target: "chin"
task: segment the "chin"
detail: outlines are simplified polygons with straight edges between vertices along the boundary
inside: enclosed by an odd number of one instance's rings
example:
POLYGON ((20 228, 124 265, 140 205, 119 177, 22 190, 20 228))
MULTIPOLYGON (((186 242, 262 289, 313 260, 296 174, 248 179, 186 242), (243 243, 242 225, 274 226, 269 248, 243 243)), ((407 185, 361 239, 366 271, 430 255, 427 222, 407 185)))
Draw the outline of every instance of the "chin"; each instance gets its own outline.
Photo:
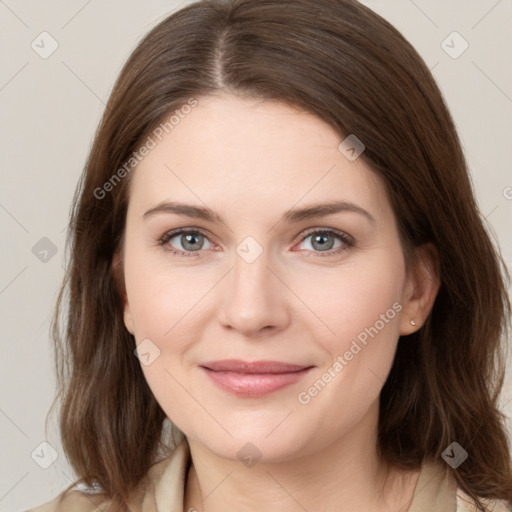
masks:
POLYGON ((276 423, 260 429, 243 427, 239 428, 227 428, 233 437, 224 432, 205 438, 203 429, 199 436, 191 436, 211 452, 220 457, 232 460, 239 460, 249 467, 256 462, 272 463, 290 460, 304 454, 306 446, 311 446, 303 431, 299 433, 290 432, 290 425, 279 432, 281 426, 276 429, 276 423))

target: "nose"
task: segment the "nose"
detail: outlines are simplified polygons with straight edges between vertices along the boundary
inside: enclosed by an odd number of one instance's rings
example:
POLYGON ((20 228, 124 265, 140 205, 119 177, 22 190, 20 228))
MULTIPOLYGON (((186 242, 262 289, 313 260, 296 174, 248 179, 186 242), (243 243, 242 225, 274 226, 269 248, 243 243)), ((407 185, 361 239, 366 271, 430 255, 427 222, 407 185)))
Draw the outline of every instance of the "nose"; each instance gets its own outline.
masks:
POLYGON ((269 266, 270 262, 265 250, 255 261, 249 262, 235 253, 233 268, 223 281, 220 291, 221 299, 219 305, 219 320, 224 327, 238 331, 246 337, 253 337, 268 331, 279 331, 286 328, 290 320, 290 297, 293 295, 285 285, 285 279, 275 270, 269 266))

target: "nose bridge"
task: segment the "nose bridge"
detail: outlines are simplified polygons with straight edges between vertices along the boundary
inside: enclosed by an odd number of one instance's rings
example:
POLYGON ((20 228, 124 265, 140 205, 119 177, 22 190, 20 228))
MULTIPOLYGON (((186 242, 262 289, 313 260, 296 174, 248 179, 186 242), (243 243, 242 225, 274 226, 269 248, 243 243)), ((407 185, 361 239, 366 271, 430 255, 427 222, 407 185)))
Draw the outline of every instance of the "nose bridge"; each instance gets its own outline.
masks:
POLYGON ((236 296, 239 306, 249 309, 251 303, 255 306, 265 301, 268 297, 269 293, 269 289, 272 285, 271 280, 272 274, 269 270, 269 251, 252 237, 248 237, 237 246, 233 264, 234 265, 231 285, 233 295, 236 296))
POLYGON ((245 243, 238 246, 233 264, 232 283, 233 290, 238 294, 247 292, 249 294, 265 295, 268 290, 269 282, 269 276, 271 273, 268 268, 269 264, 268 251, 261 250, 260 254, 256 254, 256 249, 245 243))
POLYGON ((256 331, 268 326, 274 326, 282 322, 285 309, 282 301, 284 297, 278 289, 282 285, 269 268, 271 264, 268 251, 257 241, 252 237, 246 237, 236 248, 231 275, 226 281, 225 294, 225 299, 222 304, 222 322, 241 331, 256 331))

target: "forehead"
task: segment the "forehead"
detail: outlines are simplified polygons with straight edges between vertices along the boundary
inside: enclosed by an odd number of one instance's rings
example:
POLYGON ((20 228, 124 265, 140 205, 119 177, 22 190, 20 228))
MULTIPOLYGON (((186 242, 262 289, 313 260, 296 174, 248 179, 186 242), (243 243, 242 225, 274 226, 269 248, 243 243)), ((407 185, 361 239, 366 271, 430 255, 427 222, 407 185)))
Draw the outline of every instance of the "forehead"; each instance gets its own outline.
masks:
POLYGON ((269 208, 277 207, 280 212, 297 203, 317 202, 323 200, 352 200, 373 211, 376 216, 389 214, 389 207, 382 182, 360 158, 350 161, 338 148, 344 138, 320 118, 282 103, 253 99, 244 99, 226 94, 198 98, 198 104, 185 115, 156 141, 156 145, 135 169, 131 184, 130 201, 141 208, 153 206, 155 202, 170 199, 190 200, 197 203, 199 199, 212 207, 236 204, 249 210, 250 205, 260 206, 264 203, 269 208))

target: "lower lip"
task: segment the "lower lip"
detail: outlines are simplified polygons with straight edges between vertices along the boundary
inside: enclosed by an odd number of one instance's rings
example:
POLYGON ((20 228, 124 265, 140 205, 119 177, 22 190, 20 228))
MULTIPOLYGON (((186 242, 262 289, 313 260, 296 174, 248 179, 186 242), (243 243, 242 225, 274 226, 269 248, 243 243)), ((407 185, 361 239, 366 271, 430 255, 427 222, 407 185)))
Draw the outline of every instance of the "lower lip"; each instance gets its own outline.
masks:
POLYGON ((246 374, 230 372, 214 371, 204 367, 201 367, 215 384, 222 389, 241 397, 257 397, 269 394, 284 388, 298 382, 313 368, 311 367, 298 371, 274 374, 246 374))

